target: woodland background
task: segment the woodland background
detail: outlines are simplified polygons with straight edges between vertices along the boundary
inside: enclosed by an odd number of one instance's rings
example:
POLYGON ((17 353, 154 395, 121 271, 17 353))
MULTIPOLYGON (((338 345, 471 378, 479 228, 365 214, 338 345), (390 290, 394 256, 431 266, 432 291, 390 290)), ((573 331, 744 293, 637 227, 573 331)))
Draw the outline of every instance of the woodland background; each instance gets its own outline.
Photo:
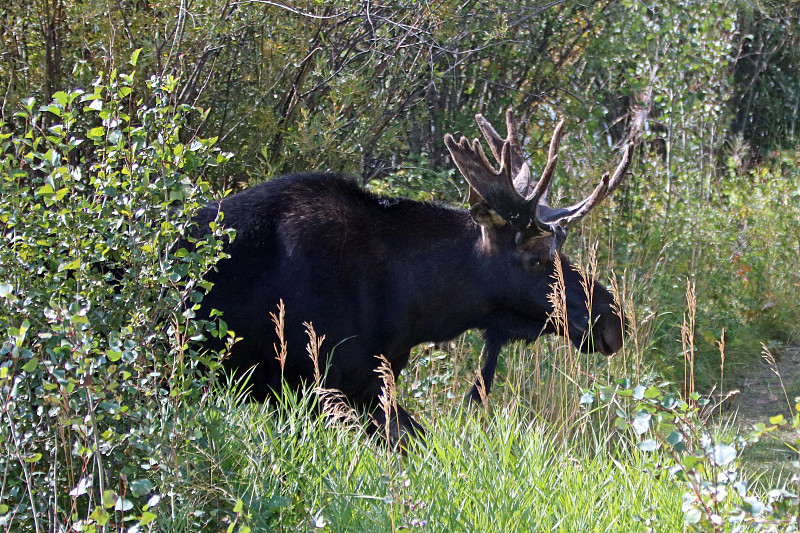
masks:
MULTIPOLYGON (((687 421, 642 444, 643 412, 670 411, 700 412, 700 395, 724 395, 753 374, 765 355, 770 366, 800 338, 800 144, 800 4, 793 1, 404 1, 388 4, 339 0, 306 1, 6 0, 0 3, 0 151, 2 162, 0 301, 3 467, 0 526, 12 530, 177 530, 407 528, 486 530, 518 522, 520 513, 579 531, 581 518, 626 530, 673 530, 670 523, 715 530, 742 522, 767 529, 785 502, 798 504, 791 473, 750 484, 764 490, 756 496, 717 474, 730 465, 728 450, 687 421), (202 275, 219 256, 222 228, 193 253, 170 254, 171 246, 202 202, 283 173, 308 170, 346 172, 377 192, 462 205, 468 193, 441 141, 446 132, 478 136, 473 116, 481 112, 498 126, 507 107, 515 108, 533 169, 541 167, 554 123, 567 117, 554 198, 585 196, 629 140, 638 145, 630 174, 620 190, 571 234, 567 251, 617 286, 636 325, 628 349, 613 360, 584 359, 553 341, 509 348, 499 372, 507 378, 494 395, 498 412, 511 409, 509 420, 465 420, 451 413, 478 363, 480 338, 472 332, 448 346, 420 347, 399 390, 422 417, 437 420, 431 449, 404 462, 377 445, 365 454, 346 432, 332 435, 323 422, 296 417, 297 405, 249 407, 190 369, 216 363, 195 344, 201 333, 226 336, 224 321, 196 325, 190 307, 202 299, 202 275), (586 468, 618 468, 626 480, 661 467, 618 457, 655 449, 683 468, 683 477, 634 513, 637 502, 598 501, 599 514, 571 515, 568 510, 592 507, 541 497, 552 485, 518 498, 519 482, 552 474, 523 470, 551 453, 557 471, 575 460, 586 468), (466 473, 442 467, 463 449, 486 445, 504 467, 457 495, 452 492, 466 473), (641 403, 586 417, 578 406, 614 396, 641 403), (481 523, 487 486, 516 508, 496 510, 495 522, 481 523), (301 447, 283 425, 309 424, 301 447), (122 267, 128 272, 115 290, 107 272, 122 267), (337 461, 310 449, 339 454, 344 474, 326 468, 337 461), (454 449, 435 435, 460 434, 454 449), (258 435, 236 441, 230 435, 255 428, 258 435), (593 455, 615 457, 610 463, 581 462, 593 455), (425 478, 431 462, 439 464, 440 477, 425 478), (717 490, 721 485, 738 499, 732 503, 717 490), (319 469, 308 482, 304 464, 319 469), (619 526, 620 515, 637 519, 619 526)), ((800 383, 780 382, 788 409, 770 425, 799 425, 792 401, 800 383)), ((569 479, 561 494, 588 494, 581 482, 569 479)), ((737 461, 747 439, 728 436, 737 461)), ((614 480, 603 495, 627 494, 614 480)), ((469 477, 491 465, 469 463, 469 477)))

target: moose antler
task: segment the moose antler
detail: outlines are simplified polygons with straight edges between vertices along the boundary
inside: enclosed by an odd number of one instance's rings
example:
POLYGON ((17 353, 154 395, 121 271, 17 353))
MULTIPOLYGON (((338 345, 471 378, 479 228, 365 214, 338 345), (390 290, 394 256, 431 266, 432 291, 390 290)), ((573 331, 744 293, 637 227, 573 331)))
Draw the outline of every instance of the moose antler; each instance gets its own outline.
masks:
POLYGON ((471 187, 487 206, 517 230, 517 244, 524 248, 534 237, 555 234, 553 246, 557 250, 565 240, 567 226, 583 217, 595 206, 618 187, 631 162, 632 144, 626 146, 621 160, 612 175, 605 173, 591 195, 580 202, 565 208, 551 208, 544 199, 547 195, 558 158, 557 154, 563 131, 564 121, 559 122, 554 131, 548 154, 548 160, 539 179, 535 183, 531 179, 531 173, 522 153, 517 126, 510 108, 506 114, 507 136, 504 140, 481 114, 476 115, 476 121, 500 166, 497 170, 487 159, 477 138, 471 144, 463 135, 457 143, 449 133, 445 135, 444 141, 456 165, 471 187))
MULTIPOLYGON (((530 172, 527 164, 525 161, 519 141, 519 136, 517 126, 513 116, 513 111, 509 108, 506 113, 507 135, 506 139, 501 139, 499 135, 493 127, 481 114, 477 114, 475 118, 496 160, 500 162, 502 157, 503 147, 509 145, 509 162, 511 171, 515 179, 515 184, 524 177, 530 178, 530 172)), ((520 194, 524 195, 520 190, 520 194)))
POLYGON ((589 211, 612 193, 620 184, 630 164, 633 148, 633 144, 629 144, 624 148, 622 157, 614 172, 610 177, 608 172, 604 173, 600 182, 590 196, 583 200, 569 207, 557 209, 551 209, 547 215, 543 215, 543 220, 548 223, 552 224, 557 222, 563 225, 567 225, 585 216, 589 211))
MULTIPOLYGON (((475 139, 472 144, 463 136, 457 144, 451 135, 445 134, 445 143, 462 175, 466 176, 471 187, 483 201, 487 205, 504 219, 515 227, 527 228, 534 220, 528 206, 516 191, 512 174, 511 166, 510 143, 503 143, 499 158, 500 168, 496 170, 488 160, 479 141, 475 139)), ((519 169, 523 173, 527 172, 527 165, 523 165, 525 170, 519 169)))

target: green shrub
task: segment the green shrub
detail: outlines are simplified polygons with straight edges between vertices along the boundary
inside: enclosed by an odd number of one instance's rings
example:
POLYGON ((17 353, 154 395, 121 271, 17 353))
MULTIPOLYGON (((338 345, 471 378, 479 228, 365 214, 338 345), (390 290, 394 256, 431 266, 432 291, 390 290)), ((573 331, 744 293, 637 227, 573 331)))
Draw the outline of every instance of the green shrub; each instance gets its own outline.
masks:
POLYGON ((50 103, 41 107, 28 99, 9 125, 0 123, 0 225, 3 241, 0 250, 0 356, 0 416, 0 472, 0 525, 9 530, 58 531, 70 529, 89 532, 105 525, 118 530, 154 521, 164 506, 158 504, 176 470, 174 448, 191 435, 193 424, 191 403, 176 410, 188 397, 195 401, 206 391, 209 379, 200 369, 216 369, 218 355, 198 352, 197 342, 204 333, 225 335, 225 325, 191 320, 207 286, 200 279, 220 256, 223 233, 219 228, 187 249, 176 246, 188 228, 193 213, 206 202, 205 172, 228 159, 214 147, 215 139, 200 139, 185 127, 189 117, 202 111, 174 103, 175 79, 154 77, 147 83, 157 98, 151 107, 135 100, 131 92, 134 76, 111 72, 98 77, 90 91, 57 92, 50 103))
POLYGON ((654 478, 669 477, 684 488, 681 508, 687 529, 693 531, 796 531, 798 511, 797 474, 787 483, 761 490, 754 490, 756 485, 741 466, 742 450, 769 435, 796 454, 800 440, 800 403, 796 403, 791 421, 780 415, 769 418, 769 424, 759 422, 751 432, 735 434, 707 426, 703 410, 711 406, 709 400, 695 393, 684 399, 667 384, 640 383, 635 385, 628 380, 622 379, 613 384, 599 386, 583 393, 581 404, 591 405, 598 399, 605 404, 605 410, 615 412, 615 427, 630 434, 639 449, 647 453, 654 453, 654 478), (787 436, 775 431, 780 428, 791 430, 787 436))

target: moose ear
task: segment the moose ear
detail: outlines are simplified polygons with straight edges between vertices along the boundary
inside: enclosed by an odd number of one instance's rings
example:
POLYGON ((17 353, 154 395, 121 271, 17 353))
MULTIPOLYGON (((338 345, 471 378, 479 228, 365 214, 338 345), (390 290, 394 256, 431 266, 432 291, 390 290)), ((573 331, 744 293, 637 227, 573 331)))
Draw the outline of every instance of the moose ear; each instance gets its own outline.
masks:
POLYGON ((473 219, 477 224, 486 228, 500 227, 505 225, 506 221, 495 212, 484 202, 479 202, 472 205, 469 210, 473 219))

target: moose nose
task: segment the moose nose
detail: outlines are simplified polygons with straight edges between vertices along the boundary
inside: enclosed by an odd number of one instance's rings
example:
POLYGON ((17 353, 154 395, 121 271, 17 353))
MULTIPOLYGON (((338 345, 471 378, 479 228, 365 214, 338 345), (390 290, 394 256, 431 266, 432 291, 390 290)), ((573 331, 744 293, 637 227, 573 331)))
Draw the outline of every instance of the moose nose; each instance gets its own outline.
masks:
POLYGON ((595 343, 598 350, 606 356, 610 356, 616 353, 622 348, 625 331, 625 327, 626 322, 625 318, 620 318, 616 313, 610 312, 602 315, 598 318, 596 326, 596 338, 599 342, 595 343))

